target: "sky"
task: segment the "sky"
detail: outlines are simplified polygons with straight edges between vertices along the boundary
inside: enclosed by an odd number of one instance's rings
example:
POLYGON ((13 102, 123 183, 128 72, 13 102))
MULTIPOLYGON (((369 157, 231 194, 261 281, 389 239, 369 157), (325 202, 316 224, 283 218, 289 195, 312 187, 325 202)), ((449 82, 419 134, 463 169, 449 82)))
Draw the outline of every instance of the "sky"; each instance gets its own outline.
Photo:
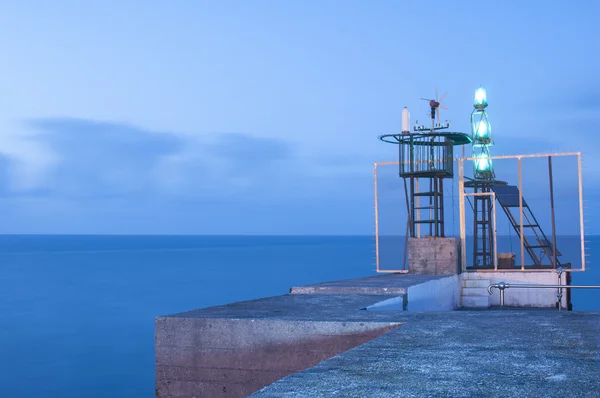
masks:
MULTIPOLYGON (((442 117, 452 120, 452 130, 468 133, 474 90, 481 85, 488 90, 488 113, 496 143, 491 154, 534 153, 552 151, 583 151, 585 197, 591 204, 600 194, 600 142, 594 128, 600 123, 600 53, 596 52, 599 28, 600 3, 593 1, 563 2, 535 1, 472 2, 464 1, 229 1, 95 1, 56 0, 52 2, 19 0, 0 4, 0 221, 0 233, 115 234, 373 234, 373 162, 398 160, 397 148, 377 140, 379 134, 401 131, 401 110, 407 105, 414 119, 426 119, 427 106, 420 98, 448 92, 442 117)), ((556 195, 571 196, 574 169, 556 168, 556 195)), ((600 211, 587 208, 588 232, 599 232, 600 211)), ((392 172, 387 178, 388 196, 398 191, 401 181, 392 172)), ((516 173, 509 167, 502 171, 496 171, 516 185, 516 173)), ((574 223, 564 220, 564 231, 575 230, 574 223)))

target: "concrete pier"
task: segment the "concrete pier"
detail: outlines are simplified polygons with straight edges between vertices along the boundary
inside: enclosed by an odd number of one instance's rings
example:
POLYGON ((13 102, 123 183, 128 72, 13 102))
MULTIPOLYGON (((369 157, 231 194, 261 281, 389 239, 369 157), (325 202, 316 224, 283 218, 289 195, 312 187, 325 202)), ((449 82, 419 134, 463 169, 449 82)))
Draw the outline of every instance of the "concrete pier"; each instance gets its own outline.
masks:
POLYGON ((365 344, 343 353, 302 372, 287 377, 252 395, 258 397, 434 397, 597 397, 600 386, 600 363, 599 338, 600 314, 564 312, 545 310, 463 311, 421 314, 399 313, 397 319, 403 326, 365 344))
POLYGON ((525 395, 564 395, 569 390, 579 396, 592 396, 600 386, 599 328, 600 314, 563 312, 553 310, 451 311, 460 308, 461 275, 424 275, 395 274, 344 281, 339 281, 292 288, 290 294, 192 311, 156 318, 156 397, 241 397, 250 395, 279 397, 286 396, 422 396, 525 395))

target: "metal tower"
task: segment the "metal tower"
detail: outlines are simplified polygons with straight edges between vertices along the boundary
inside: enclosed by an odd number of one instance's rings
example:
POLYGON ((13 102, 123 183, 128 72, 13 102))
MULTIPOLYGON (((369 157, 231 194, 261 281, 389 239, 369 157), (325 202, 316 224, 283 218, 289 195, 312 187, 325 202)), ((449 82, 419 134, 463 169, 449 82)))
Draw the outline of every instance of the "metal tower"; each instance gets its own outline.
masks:
POLYGON ((476 90, 474 101, 474 109, 471 114, 471 126, 472 152, 474 172, 474 178, 465 183, 465 187, 473 188, 475 194, 483 194, 473 196, 474 227, 473 234, 474 241, 473 260, 473 266, 483 268, 492 267, 494 263, 494 238, 492 216, 494 202, 491 195, 485 195, 491 192, 494 185, 503 185, 507 184, 496 180, 489 149, 494 143, 486 109, 488 105, 487 100, 486 90, 481 87, 476 90))
POLYGON ((457 132, 441 132, 440 130, 448 129, 450 125, 449 121, 440 122, 439 108, 448 109, 441 105, 436 92, 436 100, 429 100, 431 120, 431 128, 416 124, 410 132, 408 111, 405 107, 403 114, 403 126, 401 134, 386 134, 379 137, 382 141, 399 145, 399 151, 400 165, 399 176, 404 179, 405 195, 408 217, 409 237, 420 237, 422 232, 430 236, 445 237, 443 189, 443 179, 453 177, 453 146, 469 144, 471 140, 469 135, 457 132), (438 120, 436 124, 436 114, 438 120))

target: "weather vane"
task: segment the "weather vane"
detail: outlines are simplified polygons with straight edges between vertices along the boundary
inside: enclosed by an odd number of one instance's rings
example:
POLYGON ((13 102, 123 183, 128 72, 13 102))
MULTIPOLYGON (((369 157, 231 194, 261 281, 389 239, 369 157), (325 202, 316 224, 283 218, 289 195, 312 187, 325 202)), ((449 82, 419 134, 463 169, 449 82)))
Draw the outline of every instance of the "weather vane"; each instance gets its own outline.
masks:
POLYGON ((431 111, 427 114, 431 119, 431 127, 427 127, 423 125, 419 125, 418 119, 414 127, 414 131, 421 132, 426 132, 428 131, 432 132, 438 130, 446 129, 450 127, 450 123, 447 119, 442 123, 440 119, 440 109, 449 110, 446 106, 442 105, 442 102, 448 94, 446 93, 439 99, 438 89, 436 87, 436 95, 435 99, 421 98, 423 100, 428 101, 429 106, 431 111), (436 116, 437 118, 437 124, 436 121, 436 116))

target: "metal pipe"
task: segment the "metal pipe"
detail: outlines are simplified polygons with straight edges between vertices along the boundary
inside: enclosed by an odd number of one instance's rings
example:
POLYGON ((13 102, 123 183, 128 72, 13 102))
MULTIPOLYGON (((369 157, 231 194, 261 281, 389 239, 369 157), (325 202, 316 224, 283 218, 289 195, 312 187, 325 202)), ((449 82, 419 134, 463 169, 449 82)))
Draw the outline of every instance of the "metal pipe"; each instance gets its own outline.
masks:
POLYGON ((504 290, 510 288, 545 288, 558 289, 558 295, 557 293, 558 302, 558 306, 559 312, 561 309, 562 289, 600 289, 600 286, 594 285, 585 286, 581 285, 564 285, 560 284, 556 285, 544 285, 522 284, 511 284, 503 282, 498 283, 490 284, 487 289, 489 294, 492 295, 493 293, 493 289, 496 288, 500 290, 500 295, 501 307, 504 308, 504 290))
POLYGON ((406 229, 403 260, 403 269, 406 270, 407 268, 407 256, 408 238, 411 233, 410 229, 412 224, 412 214, 411 216, 409 197, 407 183, 405 178, 403 178, 404 185, 405 197, 408 217, 407 215, 407 224, 406 229))
POLYGON ((582 270, 586 270, 585 249, 584 227, 583 206, 583 190, 582 173, 581 154, 579 153, 577 154, 578 170, 578 186, 579 200, 580 236, 582 268, 582 270))
POLYGON ((379 272, 380 261, 379 252, 379 226, 378 219, 379 221, 378 206, 378 192, 377 169, 377 163, 374 163, 374 191, 375 213, 375 235, 376 257, 376 271, 379 272))
MULTIPOLYGON (((506 159, 527 158, 531 158, 546 157, 550 156, 554 157, 573 156, 581 157, 581 152, 567 152, 563 153, 556 153, 534 154, 510 155, 490 156, 489 159, 492 160, 506 159)), ((399 162, 393 161, 386 161, 384 162, 378 162, 378 165, 397 165, 401 163, 409 165, 410 161, 399 162)), ((477 160, 477 158, 471 157, 465 157, 463 152, 463 157, 459 158, 453 158, 453 161, 457 161, 461 159, 465 161, 470 161, 477 160)), ((466 148, 463 145, 463 150, 466 148)))
POLYGON ((523 195, 522 172, 522 160, 519 156, 518 161, 518 173, 519 195, 519 211, 520 233, 520 245, 521 265, 521 269, 525 271, 524 256, 524 236, 523 213, 523 195))
POLYGON ((413 238, 416 236, 415 233, 415 195, 414 197, 415 189, 415 179, 412 175, 410 178, 410 195, 411 217, 410 215, 411 223, 411 229, 410 233, 413 238))
POLYGON ((439 199, 440 222, 440 227, 441 237, 445 237, 445 229, 444 208, 444 197, 443 192, 444 194, 443 185, 443 178, 439 178, 438 180, 439 184, 439 192, 441 193, 439 199))
MULTIPOLYGON (((558 306, 558 310, 560 311, 562 310, 562 306, 561 302, 562 298, 562 288, 560 288, 559 287, 557 296, 558 298, 558 302, 557 300, 558 306)), ((558 267, 557 271, 558 277, 558 285, 562 285, 562 281, 561 279, 562 271, 563 273, 562 267, 558 267)), ((556 255, 556 252, 553 254, 556 255)))
MULTIPOLYGON (((417 221, 421 221, 421 197, 417 195, 416 200, 416 206, 417 210, 415 212, 415 216, 417 217, 413 218, 417 221)), ((416 226, 417 234, 417 238, 421 238, 421 223, 417 223, 416 226)), ((419 178, 414 178, 415 182, 416 191, 413 192, 420 193, 421 191, 420 192, 419 182, 419 178)))
POLYGON ((462 272, 466 271, 466 232, 465 209, 465 202, 464 181, 464 162, 461 158, 458 161, 458 170, 459 178, 458 182, 459 194, 459 209, 460 227, 461 249, 461 262, 462 272))
POLYGON ((554 289, 562 288, 566 289, 573 288, 577 288, 584 289, 582 288, 600 289, 600 286, 592 285, 586 285, 588 286, 580 285, 544 285, 522 284, 511 284, 505 283, 503 287, 499 286, 501 284, 492 284, 488 287, 488 291, 490 294, 494 294, 490 291, 494 288, 502 289, 513 288, 556 288, 554 289))
MULTIPOLYGON (((477 268, 478 264, 477 259, 478 239, 478 225, 477 221, 478 209, 478 205, 479 199, 475 195, 473 202, 473 218, 474 216, 473 223, 473 261, 472 266, 477 268)), ((476 183, 473 188, 476 194, 478 188, 476 183)))
POLYGON ((550 155, 548 158, 549 182, 550 195, 551 215, 552 228, 553 260, 553 267, 556 268, 557 262, 557 244, 556 240, 555 217, 554 201, 553 188, 553 183, 552 162, 552 158, 550 155))
MULTIPOLYGON (((553 157, 566 156, 573 156, 580 155, 582 152, 565 152, 561 153, 556 153, 534 154, 508 155, 492 156, 489 157, 490 160, 506 159, 523 158, 535 158, 551 156, 553 157)), ((474 157, 463 158, 463 159, 469 161, 478 160, 474 157)))
POLYGON ((494 269, 497 270, 498 268, 498 263, 497 242, 497 229, 496 222, 497 222, 496 218, 495 197, 495 193, 491 192, 493 211, 492 209, 493 227, 493 259, 494 269))

